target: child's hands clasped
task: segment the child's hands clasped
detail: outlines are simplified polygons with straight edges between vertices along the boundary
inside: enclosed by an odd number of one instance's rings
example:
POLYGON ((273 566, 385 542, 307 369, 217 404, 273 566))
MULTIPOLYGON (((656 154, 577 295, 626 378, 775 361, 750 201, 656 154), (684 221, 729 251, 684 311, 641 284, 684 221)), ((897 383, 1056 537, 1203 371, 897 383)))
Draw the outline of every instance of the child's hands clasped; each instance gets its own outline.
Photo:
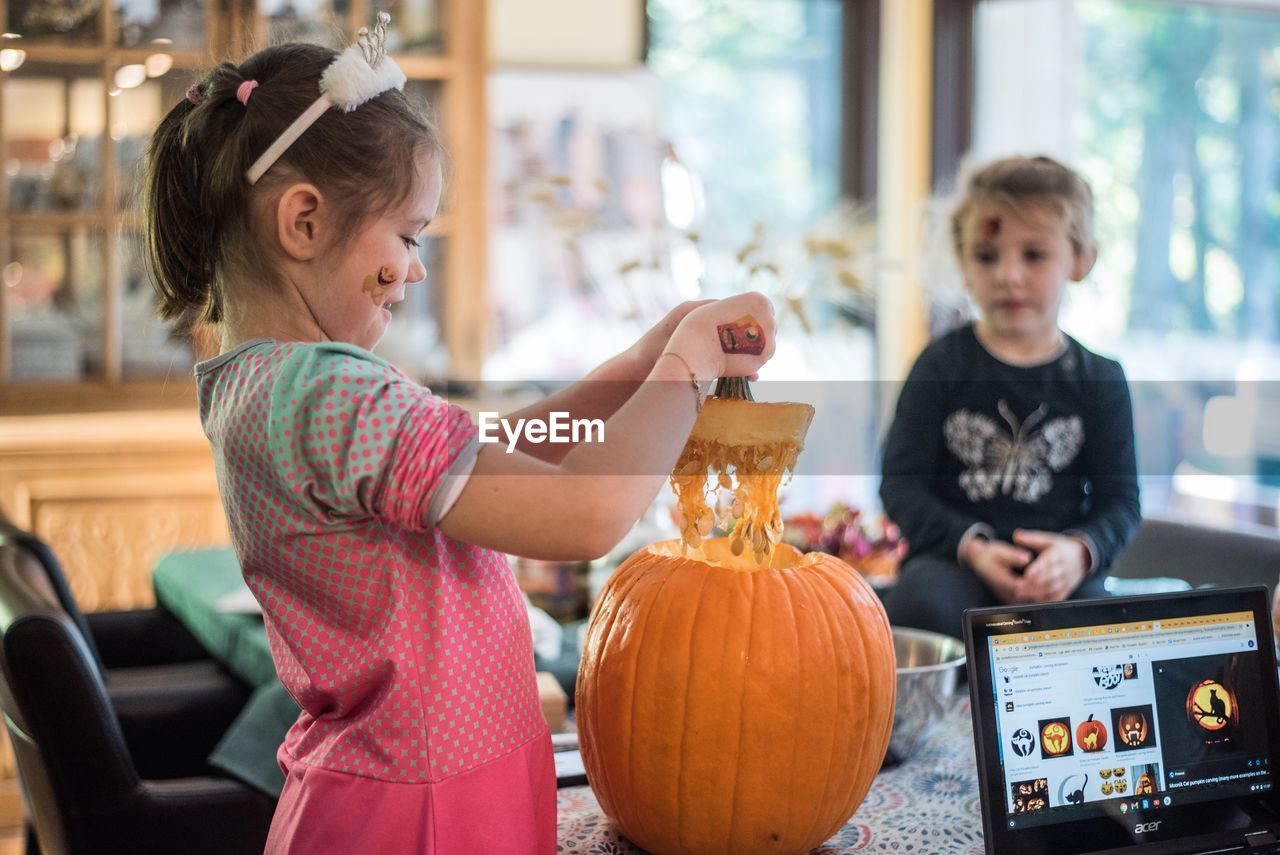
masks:
POLYGON ((1013 535, 1014 543, 976 538, 966 542, 963 560, 987 585, 1002 603, 1032 602, 1056 602, 1067 598, 1083 580, 1088 570, 1089 552, 1079 539, 1065 535, 1046 531, 1019 529, 1013 535))
POLYGON ((1025 549, 1003 541, 976 537, 967 541, 961 558, 990 589, 1001 602, 1012 603, 1023 601, 1020 591, 1023 581, 1019 573, 1034 557, 1033 553, 1025 549))
POLYGON ((748 293, 710 302, 693 308, 679 323, 663 351, 675 353, 684 359, 698 380, 709 380, 720 377, 752 376, 773 355, 776 343, 774 309, 769 299, 759 292, 748 293))
POLYGON ((1014 532, 1013 539, 1016 544, 1035 550, 1038 554, 1026 567, 1021 582, 1019 593, 1024 602, 1053 602, 1065 599, 1080 585, 1087 573, 1090 557, 1087 547, 1077 538, 1053 532, 1019 529, 1014 532))

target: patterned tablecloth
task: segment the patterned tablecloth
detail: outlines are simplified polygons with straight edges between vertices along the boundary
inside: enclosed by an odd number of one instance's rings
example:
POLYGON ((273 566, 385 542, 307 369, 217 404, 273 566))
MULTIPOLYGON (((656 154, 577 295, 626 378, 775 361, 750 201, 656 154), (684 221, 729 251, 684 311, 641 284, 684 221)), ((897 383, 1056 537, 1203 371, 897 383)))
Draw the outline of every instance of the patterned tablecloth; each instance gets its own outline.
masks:
MULTIPOLYGON (((812 851, 821 855, 860 852, 911 852, 923 855, 979 855, 984 852, 968 696, 962 694, 910 759, 896 768, 880 772, 867 797, 850 821, 822 846, 812 851)), ((558 852, 579 855, 625 855, 643 852, 619 834, 602 812, 590 787, 582 786, 559 790, 558 852)))

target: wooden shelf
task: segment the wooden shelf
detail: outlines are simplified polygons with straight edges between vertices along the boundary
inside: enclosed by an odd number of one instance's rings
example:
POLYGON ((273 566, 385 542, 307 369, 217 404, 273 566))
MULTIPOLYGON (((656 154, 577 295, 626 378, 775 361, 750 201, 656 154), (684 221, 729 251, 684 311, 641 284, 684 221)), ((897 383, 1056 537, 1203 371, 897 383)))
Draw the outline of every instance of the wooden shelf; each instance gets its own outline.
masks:
POLYGON ((159 53, 167 54, 173 58, 173 69, 198 69, 210 65, 209 54, 198 51, 168 49, 166 45, 157 45, 147 48, 104 48, 96 46, 68 46, 49 44, 42 44, 25 39, 5 40, 4 46, 23 50, 26 54, 25 62, 63 63, 90 66, 103 63, 115 65, 124 65, 144 62, 146 58, 159 53))
MULTIPOLYGON (((485 349, 487 306, 485 295, 487 169, 486 42, 486 0, 459 0, 441 5, 442 55, 400 53, 395 58, 410 80, 434 84, 444 137, 452 161, 447 210, 425 233, 445 242, 440 325, 455 377, 479 377, 485 349)), ((98 207, 87 210, 8 210, 10 177, 0 170, 0 268, 20 259, 13 254, 13 236, 65 234, 70 242, 78 231, 97 231, 104 239, 74 249, 67 243, 65 266, 75 262, 92 268, 103 285, 93 301, 101 305, 102 376, 68 384, 9 380, 13 362, 9 329, 13 316, 6 288, 0 286, 0 412, 19 406, 22 412, 65 412, 105 404, 128 409, 134 400, 148 407, 169 396, 157 395, 152 382, 125 378, 123 339, 131 334, 122 307, 126 287, 124 251, 115 235, 139 233, 144 225, 139 210, 121 207, 118 193, 134 180, 119 167, 120 144, 106 131, 110 119, 98 119, 104 132, 94 137, 98 207)), ((3 46, 25 51, 28 70, 32 64, 72 66, 66 73, 80 80, 102 79, 100 107, 88 106, 78 94, 77 109, 99 109, 103 117, 113 116, 112 76, 118 66, 145 62, 146 57, 162 52, 175 58, 171 75, 212 67, 217 59, 244 55, 254 34, 266 35, 267 20, 254 0, 206 0, 207 50, 195 51, 155 43, 123 48, 117 44, 117 11, 112 4, 102 4, 97 44, 60 45, 34 38, 4 40, 3 46)), ((352 31, 375 13, 373 0, 351 0, 343 25, 352 31)), ((72 94, 67 88, 62 103, 49 103, 50 111, 67 111, 56 120, 71 129, 72 94)), ((0 102, 8 86, 23 78, 21 67, 15 74, 0 73, 0 102)), ((138 129, 131 129, 130 157, 137 145, 138 129)))

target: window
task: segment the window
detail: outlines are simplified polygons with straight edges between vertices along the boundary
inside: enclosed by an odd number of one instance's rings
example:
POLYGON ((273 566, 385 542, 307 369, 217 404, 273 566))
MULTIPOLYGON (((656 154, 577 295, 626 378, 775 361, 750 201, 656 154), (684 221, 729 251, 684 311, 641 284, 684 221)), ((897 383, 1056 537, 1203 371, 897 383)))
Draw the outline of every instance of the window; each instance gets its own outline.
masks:
POLYGON ((1048 153, 1082 170, 1094 188, 1100 257, 1093 274, 1070 294, 1063 315, 1064 328, 1088 346, 1121 359, 1133 383, 1145 509, 1275 522, 1280 470, 1280 422, 1266 378, 1280 378, 1280 33, 1280 4, 1183 3, 1154 0, 988 0, 979 4, 975 29, 977 68, 973 153, 979 161, 1009 153, 1048 153))
MULTIPOLYGON (((867 232, 844 229, 853 218, 840 205, 843 188, 865 184, 866 170, 844 162, 850 149, 867 156, 845 133, 849 60, 849 22, 874 20, 875 3, 856 0, 647 0, 650 39, 646 69, 615 73, 500 69, 489 77, 493 193, 491 250, 494 350, 484 368, 488 380, 547 382, 577 377, 624 347, 679 300, 759 288, 774 297, 782 327, 778 352, 755 391, 766 399, 812 400, 819 408, 801 470, 838 476, 822 487, 798 477, 790 493, 800 507, 821 508, 837 497, 865 506, 874 494, 874 478, 849 479, 875 472, 874 346, 867 303, 874 257, 867 232), (861 252, 841 265, 815 259, 803 239, 818 233, 853 242, 861 252), (769 379, 847 381, 770 389, 769 379)), ((859 100, 856 134, 874 139, 875 130, 859 100)))

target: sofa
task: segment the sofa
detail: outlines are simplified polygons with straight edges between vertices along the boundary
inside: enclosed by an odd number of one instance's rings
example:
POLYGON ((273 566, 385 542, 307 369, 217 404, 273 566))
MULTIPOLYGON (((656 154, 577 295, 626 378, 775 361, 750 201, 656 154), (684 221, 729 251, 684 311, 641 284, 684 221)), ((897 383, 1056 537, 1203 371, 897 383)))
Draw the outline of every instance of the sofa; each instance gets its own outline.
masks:
MULTIPOLYGON (((1133 541, 1112 565, 1111 574, 1116 584, 1112 590, 1116 594, 1149 592, 1156 580, 1181 580, 1191 587, 1208 586, 1264 585, 1273 592, 1280 572, 1280 536, 1272 529, 1242 525, 1228 529, 1156 517, 1148 517, 1143 520, 1133 541)), ((1175 585, 1164 588, 1171 589, 1187 586, 1175 585)))

